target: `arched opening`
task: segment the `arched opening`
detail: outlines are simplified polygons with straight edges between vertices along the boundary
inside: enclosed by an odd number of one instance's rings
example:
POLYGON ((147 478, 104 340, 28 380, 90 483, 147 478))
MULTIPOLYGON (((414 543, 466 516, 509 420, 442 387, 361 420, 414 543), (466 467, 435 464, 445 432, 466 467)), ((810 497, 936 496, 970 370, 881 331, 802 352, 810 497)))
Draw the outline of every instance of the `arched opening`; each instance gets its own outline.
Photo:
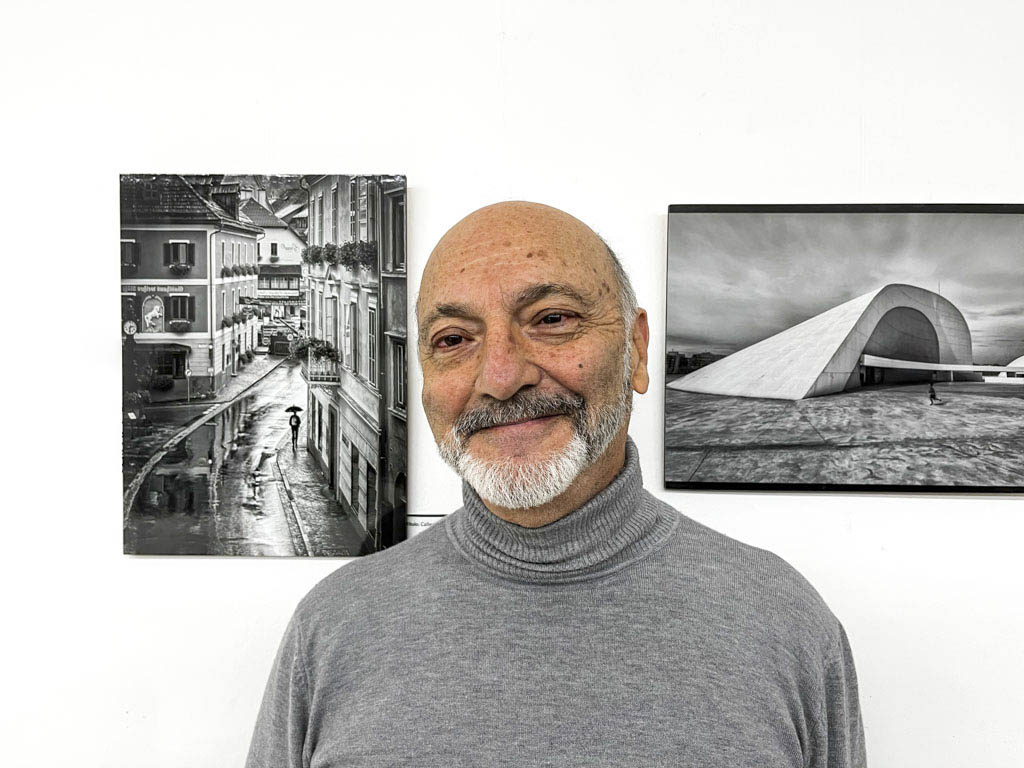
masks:
MULTIPOLYGON (((940 361, 938 336, 932 322, 920 311, 907 307, 897 307, 888 311, 878 322, 866 343, 862 353, 897 360, 931 363, 936 363, 940 361)), ((853 388, 859 385, 886 384, 929 381, 932 377, 932 371, 892 368, 874 368, 861 366, 861 370, 852 378, 847 388, 853 388)))

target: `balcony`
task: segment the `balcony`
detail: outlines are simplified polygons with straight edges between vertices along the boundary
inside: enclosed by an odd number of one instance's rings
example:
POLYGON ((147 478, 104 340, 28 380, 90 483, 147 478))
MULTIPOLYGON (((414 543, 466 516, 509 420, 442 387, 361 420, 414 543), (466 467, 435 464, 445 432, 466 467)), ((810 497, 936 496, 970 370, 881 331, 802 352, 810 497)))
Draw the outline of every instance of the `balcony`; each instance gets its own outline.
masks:
POLYGON ((302 373, 308 384, 328 387, 341 386, 341 363, 327 358, 316 358, 309 352, 302 362, 302 373))
POLYGON ((303 375, 310 386, 341 386, 342 371, 337 351, 329 341, 312 338, 305 338, 294 343, 293 353, 301 362, 303 375))

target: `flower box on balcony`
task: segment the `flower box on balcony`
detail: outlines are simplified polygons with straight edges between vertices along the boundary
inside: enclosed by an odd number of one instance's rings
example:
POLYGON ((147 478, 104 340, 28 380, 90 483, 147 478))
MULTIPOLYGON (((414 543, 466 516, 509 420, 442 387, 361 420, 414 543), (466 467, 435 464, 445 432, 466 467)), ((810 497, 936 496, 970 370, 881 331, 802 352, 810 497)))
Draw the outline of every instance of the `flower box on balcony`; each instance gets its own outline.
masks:
POLYGON ((176 276, 183 276, 189 274, 192 269, 192 265, 185 263, 173 263, 169 265, 169 269, 172 274, 176 276))
POLYGON ((269 258, 270 263, 275 263, 279 262, 280 258, 278 255, 271 255, 269 258))
POLYGON ((222 326, 225 328, 230 328, 234 325, 234 321, 231 316, 225 316, 222 320, 222 326))
POLYGON ((244 312, 236 312, 232 316, 234 323, 239 324, 246 322, 247 317, 244 312))
POLYGON ((241 266, 236 264, 232 267, 232 271, 233 275, 237 276, 241 274, 242 270, 241 266))
POLYGON ((182 319, 175 320, 171 320, 168 325, 170 331, 174 333, 186 333, 190 331, 192 327, 191 321, 182 319))
POLYGON ((221 271, 221 276, 224 278, 228 278, 232 276, 232 271, 230 267, 224 266, 221 271))

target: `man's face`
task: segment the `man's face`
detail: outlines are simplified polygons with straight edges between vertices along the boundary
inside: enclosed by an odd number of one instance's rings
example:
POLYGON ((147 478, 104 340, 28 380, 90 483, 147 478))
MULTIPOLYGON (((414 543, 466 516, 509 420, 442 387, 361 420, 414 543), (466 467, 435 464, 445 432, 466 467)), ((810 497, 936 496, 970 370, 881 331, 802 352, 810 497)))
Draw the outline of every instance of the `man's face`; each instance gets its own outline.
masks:
MULTIPOLYGON (((534 204, 508 203, 480 210, 458 224, 438 244, 425 271, 418 306, 420 326, 419 355, 424 375, 422 402, 433 433, 446 459, 466 474, 469 466, 503 469, 502 482, 535 485, 544 477, 562 473, 555 486, 565 488, 627 425, 634 370, 638 367, 622 318, 616 281, 603 244, 589 229, 565 213, 534 204)), ((538 500, 529 494, 511 497, 500 493, 496 502, 507 507, 509 498, 538 500)), ((485 492, 467 476, 486 500, 485 492)))

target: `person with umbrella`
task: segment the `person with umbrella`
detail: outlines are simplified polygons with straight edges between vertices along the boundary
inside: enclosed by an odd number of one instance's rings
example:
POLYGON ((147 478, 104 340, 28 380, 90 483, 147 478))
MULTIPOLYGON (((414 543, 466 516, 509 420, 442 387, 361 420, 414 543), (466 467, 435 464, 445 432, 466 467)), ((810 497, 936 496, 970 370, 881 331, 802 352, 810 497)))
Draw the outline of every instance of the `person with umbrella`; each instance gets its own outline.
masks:
POLYGON ((292 436, 292 442, 293 452, 297 450, 297 446, 299 430, 301 424, 301 420, 297 413, 303 409, 301 407, 293 405, 286 409, 286 412, 290 412, 289 424, 291 428, 292 436))

